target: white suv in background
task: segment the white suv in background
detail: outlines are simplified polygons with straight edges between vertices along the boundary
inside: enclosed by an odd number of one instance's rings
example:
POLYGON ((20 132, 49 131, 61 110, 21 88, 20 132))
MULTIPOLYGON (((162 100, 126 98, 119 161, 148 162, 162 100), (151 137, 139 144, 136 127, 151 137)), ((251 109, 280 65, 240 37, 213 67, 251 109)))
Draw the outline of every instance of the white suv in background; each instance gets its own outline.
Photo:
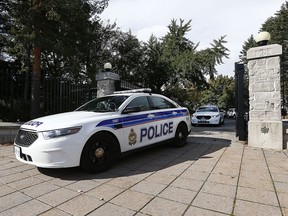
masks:
POLYGON ((236 118, 236 108, 230 108, 227 112, 227 117, 230 118, 236 118))
POLYGON ((194 114, 192 116, 192 125, 198 125, 202 124, 211 125, 217 125, 224 124, 224 113, 220 111, 218 107, 214 105, 205 105, 207 106, 202 106, 198 108, 194 114))

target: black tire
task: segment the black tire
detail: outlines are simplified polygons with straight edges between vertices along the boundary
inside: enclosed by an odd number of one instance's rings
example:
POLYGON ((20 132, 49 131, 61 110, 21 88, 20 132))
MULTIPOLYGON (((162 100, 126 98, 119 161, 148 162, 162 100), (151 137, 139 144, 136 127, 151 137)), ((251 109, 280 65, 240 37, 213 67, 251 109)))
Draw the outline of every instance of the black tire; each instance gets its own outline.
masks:
POLYGON ((108 134, 109 133, 99 132, 89 139, 85 145, 82 151, 80 162, 80 167, 85 171, 91 173, 96 173, 104 171, 109 169, 111 166, 117 159, 119 155, 120 151, 118 143, 115 139, 115 138, 108 134))
POLYGON ((187 127, 185 123, 180 123, 177 128, 176 131, 173 143, 174 148, 175 147, 181 147, 185 145, 186 145, 187 141, 188 131, 187 127))

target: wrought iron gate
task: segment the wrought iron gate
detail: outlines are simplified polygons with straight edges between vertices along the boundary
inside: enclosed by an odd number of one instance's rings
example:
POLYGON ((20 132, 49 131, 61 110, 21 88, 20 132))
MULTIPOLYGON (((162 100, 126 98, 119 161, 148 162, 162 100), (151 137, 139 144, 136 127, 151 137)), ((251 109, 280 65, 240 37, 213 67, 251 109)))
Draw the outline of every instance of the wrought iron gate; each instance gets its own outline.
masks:
POLYGON ((236 63, 235 64, 235 78, 236 98, 236 135, 239 139, 241 141, 246 141, 248 137, 248 117, 245 113, 244 106, 244 73, 245 69, 244 68, 244 64, 236 63))

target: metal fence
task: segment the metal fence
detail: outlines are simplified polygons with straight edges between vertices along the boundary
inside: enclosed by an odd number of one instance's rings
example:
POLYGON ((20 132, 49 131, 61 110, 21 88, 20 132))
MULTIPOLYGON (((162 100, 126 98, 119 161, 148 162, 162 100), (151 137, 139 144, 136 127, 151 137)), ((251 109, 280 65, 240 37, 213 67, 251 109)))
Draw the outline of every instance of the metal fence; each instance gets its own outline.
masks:
MULTIPOLYGON (((30 119, 31 83, 31 77, 25 73, 16 73, 20 69, 13 63, 9 63, 0 61, 0 121, 26 121, 30 119)), ((77 83, 59 78, 45 78, 41 80, 40 101, 40 111, 42 116, 47 115, 74 110, 81 105, 97 96, 97 88, 96 84, 92 85, 92 84, 77 83)))
POLYGON ((30 79, 24 75, 26 74, 17 73, 19 67, 17 64, 8 62, 0 61, 0 120, 5 121, 15 121, 21 118, 27 118, 26 113, 29 113, 29 99, 26 97, 29 93, 28 87, 29 83, 26 83, 28 85, 25 85, 25 79, 30 79))
MULTIPOLYGON (((19 67, 14 63, 9 63, 0 61, 0 121, 8 121, 12 122, 19 121, 26 121, 30 119, 31 84, 31 78, 29 74, 23 73, 18 73, 19 67)), ((41 79, 40 102, 40 111, 42 116, 75 110, 79 106, 92 99, 97 97, 97 84, 77 83, 74 81, 57 78, 49 78, 45 77, 41 79)), ((117 90, 124 90, 138 88, 140 87, 122 80, 116 84, 117 90)))
POLYGON ((81 105, 90 100, 97 97, 97 87, 95 83, 94 85, 90 84, 76 83, 69 81, 61 79, 50 79, 48 80, 44 80, 42 84, 41 104, 40 105, 42 115, 46 115, 70 111, 74 110, 81 105))

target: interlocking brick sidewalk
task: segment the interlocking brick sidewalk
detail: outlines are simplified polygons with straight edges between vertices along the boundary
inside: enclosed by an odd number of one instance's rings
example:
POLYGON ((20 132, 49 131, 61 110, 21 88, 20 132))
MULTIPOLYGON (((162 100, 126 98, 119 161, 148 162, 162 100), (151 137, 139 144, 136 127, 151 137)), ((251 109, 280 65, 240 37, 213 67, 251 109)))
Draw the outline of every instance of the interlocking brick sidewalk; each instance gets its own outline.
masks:
POLYGON ((189 142, 184 148, 173 148, 163 146, 140 152, 121 159, 107 172, 92 175, 84 173, 77 168, 67 169, 39 171, 33 166, 22 164, 15 159, 12 150, 12 146, 0 146, 0 215, 84 215, 126 215, 131 215, 141 216, 145 215, 160 216, 197 215, 218 216, 222 215, 253 216, 257 215, 266 216, 288 216, 288 154, 287 150, 276 152, 272 150, 255 149, 238 142, 231 135, 215 134, 209 136, 195 135, 189 137, 189 142))

